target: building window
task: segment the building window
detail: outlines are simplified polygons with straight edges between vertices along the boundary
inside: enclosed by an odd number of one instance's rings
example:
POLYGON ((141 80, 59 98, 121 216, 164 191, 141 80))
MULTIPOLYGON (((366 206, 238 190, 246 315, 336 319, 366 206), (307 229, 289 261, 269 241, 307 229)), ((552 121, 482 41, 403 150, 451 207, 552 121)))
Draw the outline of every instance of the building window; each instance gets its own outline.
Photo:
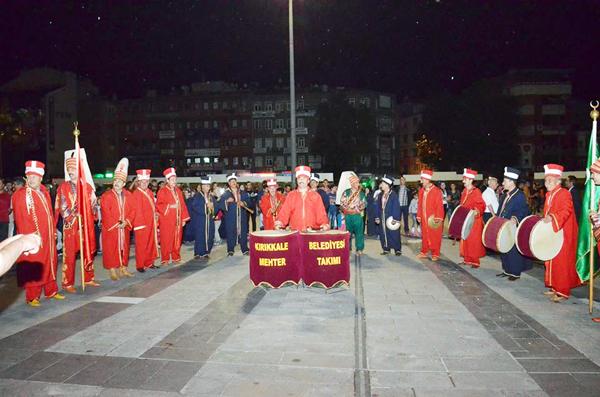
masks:
POLYGON ((298 156, 298 164, 305 164, 305 156, 301 155, 303 156, 298 156))
POLYGON ((277 137, 276 140, 276 148, 283 148, 285 143, 285 141, 283 137, 277 137))
POLYGON ((210 158, 208 157, 203 157, 203 160, 204 164, 210 164, 210 158))
POLYGON ((290 102, 285 102, 285 105, 286 111, 290 111, 290 102))
POLYGON ((305 138, 304 136, 301 136, 297 137, 297 144, 298 148, 304 148, 305 146, 305 138))
POLYGON ((248 165, 248 157, 244 156, 243 158, 242 156, 242 165, 245 167, 249 166, 248 165))
POLYGON ((254 158, 255 166, 259 168, 262 167, 263 167, 263 158, 262 156, 258 156, 254 158))
POLYGON ((232 143, 233 146, 237 146, 238 144, 238 140, 237 138, 233 138, 232 143))
POLYGON ((297 110, 300 110, 304 109, 304 99, 300 98, 302 99, 299 99, 296 105, 297 110))
POLYGON ((208 102, 203 102, 203 110, 207 111, 208 109, 209 111, 209 106, 208 102))
POLYGON ((205 129, 209 129, 210 127, 210 122, 208 120, 204 120, 206 121, 203 121, 203 126, 205 129))
POLYGON ((238 126, 238 121, 237 119, 233 119, 232 122, 232 128, 237 128, 238 126))
POLYGON ((275 122, 275 128, 284 128, 284 120, 282 119, 276 119, 275 122))
POLYGON ((253 119, 253 128, 254 130, 258 130, 260 127, 260 120, 258 119, 253 119))
POLYGON ((283 109, 283 103, 279 102, 276 102, 275 105, 275 111, 277 112, 281 112, 283 109))
POLYGON ((249 140, 245 137, 243 138, 242 139, 242 143, 243 145, 247 145, 248 141, 249 140))
POLYGON ((265 140, 264 145, 265 143, 265 148, 269 149, 273 147, 273 145, 272 138, 268 137, 269 138, 264 138, 265 140))
POLYGON ((254 103, 253 108, 254 111, 261 111, 261 106, 260 102, 256 102, 258 103, 254 103))
POLYGON ((228 104, 227 102, 223 102, 222 105, 222 109, 228 109, 228 104))
POLYGON ((186 128, 188 129, 192 128, 192 124, 189 120, 187 123, 186 121, 186 128))
POLYGON ((271 111, 273 110, 273 106, 271 102, 265 102, 264 109, 265 107, 265 111, 271 111))
POLYGON ((255 140, 255 148, 259 149, 262 148, 262 138, 258 137, 255 140))
POLYGON ((247 128, 248 126, 248 121, 247 119, 243 119, 242 122, 242 128, 247 128))
POLYGON ((219 107, 219 103, 217 102, 213 102, 213 105, 212 106, 213 110, 217 110, 219 107))
POLYGON ((273 120, 271 119, 266 119, 265 122, 265 129, 270 130, 272 130, 273 126, 273 120))
POLYGON ((213 123, 213 128, 219 128, 219 124, 217 120, 214 120, 213 123))
POLYGON ((237 157, 233 157, 233 160, 232 165, 235 166, 239 165, 239 158, 237 157))
POLYGON ((273 160, 272 156, 266 156, 265 159, 265 165, 268 166, 272 166, 273 164, 273 160))
POLYGON ((297 128, 304 128, 304 119, 302 118, 297 118, 296 125, 297 128))
POLYGON ((370 106, 370 98, 366 97, 362 98, 361 98, 360 102, 364 107, 369 108, 370 106))
POLYGON ((276 159, 276 166, 279 167, 284 167, 284 156, 277 156, 276 159))
POLYGON ((228 166, 229 164, 229 159, 227 158, 223 158, 223 162, 224 166, 228 166))

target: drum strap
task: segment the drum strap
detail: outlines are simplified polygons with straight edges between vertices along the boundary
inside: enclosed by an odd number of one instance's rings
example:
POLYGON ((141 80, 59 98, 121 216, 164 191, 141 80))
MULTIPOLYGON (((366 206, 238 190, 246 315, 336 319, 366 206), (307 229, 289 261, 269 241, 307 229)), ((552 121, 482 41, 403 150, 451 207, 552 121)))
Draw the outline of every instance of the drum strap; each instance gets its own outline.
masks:
POLYGON ((472 191, 475 188, 470 189, 472 190, 467 190, 463 201, 462 200, 461 205, 464 205, 467 200, 468 196, 472 191))

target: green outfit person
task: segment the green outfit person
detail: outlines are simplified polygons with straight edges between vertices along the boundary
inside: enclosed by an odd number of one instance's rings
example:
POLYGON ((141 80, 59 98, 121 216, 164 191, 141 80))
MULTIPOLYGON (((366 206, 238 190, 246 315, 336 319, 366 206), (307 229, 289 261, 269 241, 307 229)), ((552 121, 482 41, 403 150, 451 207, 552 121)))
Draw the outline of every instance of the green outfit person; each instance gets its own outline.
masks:
POLYGON ((361 255, 364 248, 364 221, 363 216, 367 203, 365 192, 361 188, 359 178, 355 175, 351 175, 349 179, 350 179, 351 188, 344 191, 341 200, 341 210, 345 217, 346 228, 351 236, 354 235, 357 254, 361 255))

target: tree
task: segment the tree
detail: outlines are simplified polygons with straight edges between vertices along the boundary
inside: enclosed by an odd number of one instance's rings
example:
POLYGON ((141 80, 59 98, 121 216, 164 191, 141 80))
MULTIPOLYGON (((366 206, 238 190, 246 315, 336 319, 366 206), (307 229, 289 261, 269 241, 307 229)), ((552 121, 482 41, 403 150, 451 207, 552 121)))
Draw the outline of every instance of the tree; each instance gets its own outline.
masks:
POLYGON ((323 162, 323 168, 338 174, 345 170, 352 170, 359 171, 364 167, 369 167, 363 161, 364 157, 370 159, 374 151, 374 144, 377 133, 375 118, 367 108, 350 106, 342 95, 335 95, 326 102, 320 104, 317 110, 317 125, 316 132, 311 145, 313 152, 322 156, 323 162))
POLYGON ((445 94, 433 99, 427 106, 423 118, 423 130, 427 138, 440 144, 443 155, 433 159, 433 166, 439 169, 460 170, 465 167, 472 167, 483 173, 498 173, 505 165, 514 165, 518 158, 517 135, 517 105, 513 98, 503 93, 501 83, 491 80, 485 80, 474 85, 456 96, 445 94))
POLYGON ((433 167, 437 164, 442 160, 442 149, 439 143, 430 138, 429 138, 424 134, 417 140, 416 144, 417 156, 420 163, 428 167, 433 167))
POLYGON ((20 108, 16 110, 11 109, 7 102, 0 103, 0 175, 4 176, 4 160, 3 156, 5 147, 10 149, 11 161, 23 163, 24 151, 27 147, 37 144, 36 140, 32 139, 37 135, 35 133, 40 127, 41 116, 26 109, 20 108))

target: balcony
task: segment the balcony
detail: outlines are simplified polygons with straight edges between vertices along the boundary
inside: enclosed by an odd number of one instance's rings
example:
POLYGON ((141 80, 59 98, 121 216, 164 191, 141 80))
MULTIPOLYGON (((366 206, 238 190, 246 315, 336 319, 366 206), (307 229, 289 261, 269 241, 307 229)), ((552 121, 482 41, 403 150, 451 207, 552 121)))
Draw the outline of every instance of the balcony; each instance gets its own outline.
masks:
POLYGON ((287 129, 285 128, 274 128, 273 131, 274 136, 276 134, 285 134, 287 133, 287 129))
POLYGON ((296 135, 307 135, 308 133, 308 129, 305 127, 301 127, 303 128, 296 128, 296 135))
POLYGON ((254 147, 253 149, 253 153, 256 154, 266 154, 267 152, 267 148, 262 147, 260 148, 254 147))
MULTIPOLYGON (((308 153, 308 147, 297 147, 296 150, 297 153, 308 153)), ((283 153, 287 154, 291 153, 291 148, 289 147, 285 147, 283 151, 283 153)))

